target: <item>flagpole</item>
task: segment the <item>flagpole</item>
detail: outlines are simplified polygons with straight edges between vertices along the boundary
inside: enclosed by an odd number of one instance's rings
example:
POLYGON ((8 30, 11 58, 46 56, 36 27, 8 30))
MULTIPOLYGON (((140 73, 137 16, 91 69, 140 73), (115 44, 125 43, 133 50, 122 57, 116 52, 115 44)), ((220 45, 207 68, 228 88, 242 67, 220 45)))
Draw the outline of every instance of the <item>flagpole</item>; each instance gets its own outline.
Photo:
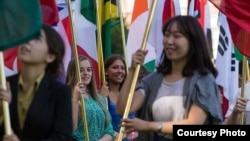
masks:
POLYGON ((247 58, 246 64, 247 68, 246 66, 246 81, 249 81, 250 77, 249 74, 250 76, 249 71, 249 65, 248 60, 247 58))
MULTIPOLYGON (((7 135, 11 135, 11 125, 10 120, 9 109, 9 105, 7 101, 3 100, 2 101, 3 114, 4 120, 5 134, 7 135)), ((4 52, 0 51, 0 67, 1 65, 0 69, 1 67, 0 72, 0 85, 2 85, 3 89, 7 90, 5 89, 7 89, 6 86, 6 81, 4 68, 3 53, 4 52)))
POLYGON ((99 4, 98 0, 95 0, 96 8, 96 19, 97 35, 97 43, 98 53, 98 57, 99 63, 98 61, 99 67, 99 74, 101 81, 101 85, 103 85, 105 81, 105 75, 104 64, 103 53, 102 38, 101 26, 100 13, 101 13, 99 9, 100 9, 100 2, 99 4))
MULTIPOLYGON (((242 85, 241 90, 241 97, 244 97, 245 95, 245 87, 247 75, 247 71, 248 63, 247 65, 248 61, 247 63, 247 58, 244 54, 243 57, 243 61, 242 64, 243 64, 242 68, 243 66, 242 71, 243 69, 242 76, 242 83, 241 87, 242 85)), ((244 122, 244 112, 241 112, 240 122, 243 126, 244 122)))
MULTIPOLYGON (((122 41, 123 49, 124 57, 126 64, 128 64, 127 61, 126 47, 125 32, 124 24, 123 15, 122 8, 122 4, 121 0, 119 0, 118 3, 119 15, 120 19, 120 23, 122 36, 122 41)), ((127 70, 128 73, 128 67, 126 68, 127 70)))
MULTIPOLYGON (((77 74, 78 83, 80 81, 81 83, 81 78, 79 62, 77 47, 75 35, 75 33, 73 21, 73 16, 72 11, 71 4, 70 0, 67 0, 68 10, 70 21, 70 28, 72 35, 72 47, 74 51, 75 62, 77 74)), ((81 100, 79 101, 81 106, 81 111, 83 123, 85 136, 85 140, 88 141, 89 141, 88 125, 86 115, 86 110, 85 106, 84 97, 85 96, 81 95, 81 100)))
MULTIPOLYGON (((140 64, 137 64, 134 74, 130 89, 128 98, 125 109, 124 113, 123 118, 124 119, 128 117, 132 102, 136 84, 140 69, 140 64)), ((150 9, 149 16, 147 21, 146 28, 144 34, 143 40, 140 49, 145 50, 147 41, 148 39, 149 33, 151 26, 157 2, 157 0, 153 0, 152 5, 150 9)), ((118 141, 122 141, 124 132, 124 126, 122 126, 119 131, 118 137, 118 141)))
MULTIPOLYGON (((103 54, 102 37, 101 26, 100 13, 99 8, 100 10, 100 2, 99 4, 98 0, 95 0, 96 8, 96 19, 97 35, 97 42, 98 58, 98 63, 99 73, 101 84, 101 86, 99 87, 102 87, 102 84, 103 86, 106 80, 105 75, 104 63, 103 54)), ((107 110, 108 108, 108 100, 106 97, 105 101, 107 105, 107 110)))

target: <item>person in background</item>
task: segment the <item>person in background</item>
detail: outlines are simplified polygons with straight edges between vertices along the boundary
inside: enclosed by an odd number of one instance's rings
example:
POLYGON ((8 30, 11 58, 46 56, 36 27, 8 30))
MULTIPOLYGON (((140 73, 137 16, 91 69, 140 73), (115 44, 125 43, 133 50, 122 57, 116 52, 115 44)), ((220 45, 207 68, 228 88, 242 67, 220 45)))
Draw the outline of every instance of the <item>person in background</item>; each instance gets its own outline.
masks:
MULTIPOLYGON (((105 68, 106 83, 104 86, 105 88, 102 87, 101 90, 101 94, 106 98, 107 98, 109 114, 110 112, 112 119, 112 125, 115 132, 117 132, 115 134, 116 138, 118 134, 120 129, 120 122, 122 118, 123 115, 118 115, 116 111, 116 109, 117 99, 120 93, 120 89, 123 84, 125 78, 127 74, 127 70, 126 63, 124 59, 121 55, 117 54, 113 54, 107 58, 105 62, 104 68, 105 68)), ((129 118, 133 118, 135 115, 135 113, 131 113, 129 116, 129 118)), ((127 141, 127 139, 124 135, 124 141, 127 141)))
MULTIPOLYGON (((171 18, 165 23, 162 29, 163 36, 163 46, 164 46, 159 65, 157 66, 156 71, 143 78, 133 95, 133 99, 130 110, 130 113, 137 112, 137 117, 132 119, 128 118, 122 120, 121 126, 125 127, 125 133, 135 131, 139 131, 138 141, 165 141, 172 140, 173 129, 173 125, 180 124, 187 124, 185 125, 198 124, 202 125, 211 124, 222 124, 223 120, 218 88, 215 78, 217 75, 217 71, 212 62, 209 54, 207 42, 202 28, 195 17, 180 15, 171 18)), ((143 65, 144 59, 148 51, 139 49, 132 55, 132 61, 129 72, 121 89, 117 104, 117 113, 121 114, 124 112, 128 97, 128 91, 132 82, 135 69, 138 64, 143 65)))
MULTIPOLYGON (((22 64, 22 68, 20 73, 7 77, 7 91, 0 86, 0 99, 9 102, 10 119, 12 134, 8 135, 4 133, 4 123, 1 121, 1 131, 0 129, 1 140, 6 141, 25 141, 29 140, 38 141, 44 140, 63 141, 68 141, 72 140, 72 125, 71 92, 69 86, 58 81, 57 79, 61 71, 61 66, 64 54, 64 42, 58 33, 50 26, 43 24, 40 36, 23 44, 18 47, 18 58, 22 64)), ((1 117, 3 117, 2 112, 1 113, 1 117)), ((2 110, 2 103, 1 108, 2 110)))
MULTIPOLYGON (((226 114, 224 124, 245 124, 249 125, 250 123, 250 102, 249 104, 250 96, 250 81, 248 80, 246 80, 245 88, 245 92, 244 97, 241 97, 241 93, 242 77, 242 61, 240 61, 239 64, 239 89, 233 100, 232 104, 230 104, 226 114), (244 111, 243 123, 241 120, 241 116, 244 111)), ((250 64, 248 62, 248 68, 250 68, 250 64)), ((247 75, 249 75, 248 73, 247 75)))
POLYGON ((98 93, 94 77, 92 65, 90 61, 87 57, 83 56, 78 56, 79 62, 81 80, 78 80, 77 75, 76 67, 75 58, 70 61, 68 66, 66 78, 66 82, 72 89, 72 106, 73 128, 73 139, 76 141, 85 141, 84 122, 82 115, 82 110, 81 105, 84 104, 79 102, 81 99, 81 95, 83 95, 86 112, 86 121, 87 119, 89 141, 110 141, 114 140, 114 132, 112 127, 110 114, 106 108, 107 107, 104 98, 98 93))

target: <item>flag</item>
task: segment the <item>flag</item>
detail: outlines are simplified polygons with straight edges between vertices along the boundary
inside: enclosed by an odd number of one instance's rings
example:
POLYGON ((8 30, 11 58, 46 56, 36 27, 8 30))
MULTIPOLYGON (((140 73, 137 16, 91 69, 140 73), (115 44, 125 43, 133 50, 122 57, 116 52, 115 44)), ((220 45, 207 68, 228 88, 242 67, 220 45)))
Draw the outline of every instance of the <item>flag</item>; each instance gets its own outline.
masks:
MULTIPOLYGON (((128 33, 127 46, 127 50, 126 48, 127 54, 127 65, 130 66, 131 64, 132 58, 132 54, 141 47, 146 26, 148 15, 149 9, 149 5, 147 0, 142 0, 144 1, 139 0, 135 0, 133 13, 132 14, 132 18, 130 28, 128 33)), ((150 46, 150 44, 147 44, 145 49, 149 51, 146 57, 145 58, 144 64, 146 69, 147 68, 149 71, 153 71, 154 70, 155 60, 156 51, 154 47, 150 46)))
MULTIPOLYGON (((201 0, 188 0, 188 15, 192 16, 198 19, 202 18, 201 17, 202 7, 200 1, 201 0)), ((201 25, 203 25, 202 22, 201 25)))
MULTIPOLYGON (((101 41, 97 40, 98 63, 99 73, 99 77, 103 78, 105 76, 104 71, 104 60, 109 57, 112 53, 112 47, 111 45, 112 41, 111 36, 112 26, 113 28, 112 21, 113 19, 118 18, 117 6, 116 5, 116 0, 99 0, 97 4, 92 0, 82 0, 81 7, 81 14, 98 29, 97 26, 99 26, 100 30, 95 32, 97 32, 96 37, 101 36, 101 41), (98 10, 99 14, 96 14, 98 10), (100 34, 102 35, 97 35, 100 34)), ((106 79, 101 79, 104 80, 106 79)))
POLYGON ((220 13, 218 18, 218 22, 220 29, 219 38, 219 42, 216 60, 216 64, 215 64, 218 71, 218 76, 216 77, 216 81, 218 85, 222 88, 221 91, 223 92, 223 96, 227 99, 223 101, 222 109, 224 116, 229 106, 233 101, 234 97, 237 93, 238 87, 238 72, 239 67, 238 64, 239 64, 235 57, 234 49, 234 45, 231 38, 231 34, 229 28, 226 17, 224 14, 220 13))
MULTIPOLYGON (((75 0, 71 2, 73 13, 73 22, 74 26, 77 49, 78 55, 83 55, 89 58, 92 64, 93 68, 93 75, 95 75, 97 86, 99 86, 99 82, 98 67, 97 58, 96 37, 96 25, 91 22, 84 17, 80 12, 81 8, 81 0, 75 0)), ((73 57, 72 48, 72 35, 70 27, 70 20, 67 5, 65 2, 60 2, 60 0, 57 4, 59 11, 59 15, 60 19, 58 24, 57 27, 58 32, 60 33, 64 40, 66 45, 66 53, 64 59, 64 64, 65 72, 66 72, 69 60, 73 57)))
POLYGON ((1 0, 0 3, 0 23, 1 27, 0 32, 0 51, 5 50, 9 48, 14 47, 18 45, 26 42, 40 35, 40 32, 42 25, 41 11, 39 3, 37 0, 27 0, 24 2, 21 0, 14 0, 10 1, 6 0, 1 0))
POLYGON ((4 61, 5 65, 4 63, 4 70, 6 78, 8 76, 10 76, 17 73, 21 70, 21 62, 18 60, 17 55, 18 48, 17 47, 13 47, 11 48, 10 48, 6 50, 3 51, 4 61))
MULTIPOLYGON (((147 70, 151 72, 155 70, 155 66, 158 64, 163 48, 162 39, 163 41, 162 29, 163 23, 169 18, 175 15, 179 15, 180 13, 180 8, 179 1, 177 0, 165 0, 167 1, 160 0, 162 1, 157 1, 156 8, 155 12, 153 16, 153 20, 151 26, 146 46, 146 50, 148 50, 148 54, 145 58, 144 65, 147 70)), ((142 43, 145 30, 148 18, 149 13, 149 9, 151 6, 152 1, 149 2, 145 0, 141 1, 139 0, 135 0, 133 13, 132 14, 132 19, 128 35, 127 44, 127 58, 128 66, 130 66, 133 53, 140 48, 142 43)))
MULTIPOLYGON (((102 4, 100 6, 100 13, 99 15, 101 16, 102 32, 102 41, 104 60, 106 60, 112 53, 112 45, 111 47, 112 41, 111 36, 112 28, 114 25, 112 24, 112 20, 116 18, 118 18, 118 10, 116 2, 116 0, 101 0, 102 2, 102 4)), ((118 35, 116 36, 120 36, 122 35, 118 35)))
POLYGON ((209 49, 210 57, 213 58, 214 58, 213 51, 212 33, 211 27, 211 23, 210 18, 211 20, 210 13, 210 9, 209 2, 206 0, 202 0, 202 4, 205 5, 202 14, 204 18, 202 19, 204 19, 203 22, 204 26, 203 26, 205 34, 207 38, 209 49))
POLYGON ((151 30, 149 36, 148 42, 156 49, 156 57, 155 66, 157 66, 160 61, 160 57, 163 50, 163 45, 162 40, 163 42, 162 28, 163 24, 170 18, 177 15, 181 15, 180 5, 179 0, 165 0, 165 2, 163 1, 158 1, 157 7, 158 7, 154 16, 153 22, 152 23, 151 30))
POLYGON ((240 52, 242 54, 248 57, 250 57, 250 46, 249 48, 250 40, 250 11, 249 13, 250 6, 249 1, 245 0, 208 0, 213 4, 222 12, 227 16, 227 18, 229 26, 233 41, 235 45, 240 52))
POLYGON ((213 54, 212 39, 211 25, 210 20, 210 11, 209 4, 207 0, 189 0, 188 3, 188 15, 195 17, 199 22, 204 31, 205 35, 206 35, 209 47, 210 54, 211 58, 213 58, 213 54))
POLYGON ((40 0, 41 8, 42 12, 42 16, 43 22, 44 23, 51 25, 56 25, 58 23, 59 19, 59 18, 56 2, 55 0, 40 0))
POLYGON ((59 79, 64 82, 66 77, 66 73, 69 61, 71 60, 72 56, 72 50, 71 45, 72 45, 69 40, 69 38, 71 38, 70 24, 70 20, 68 11, 67 4, 66 5, 65 1, 57 1, 57 5, 59 20, 55 28, 57 31, 61 36, 64 42, 65 46, 65 52, 63 60, 64 75, 63 76, 59 76, 62 77, 59 79))
POLYGON ((112 51, 111 42, 112 42, 111 37, 111 32, 112 24, 111 20, 117 18, 118 18, 118 14, 117 9, 118 11, 116 4, 116 0, 100 0, 98 4, 96 6, 96 3, 92 0, 82 0, 81 7, 81 14, 89 21, 96 25, 97 23, 97 19, 96 15, 97 9, 96 9, 97 7, 99 12, 98 16, 101 28, 102 43, 104 54, 104 60, 111 55, 112 51))

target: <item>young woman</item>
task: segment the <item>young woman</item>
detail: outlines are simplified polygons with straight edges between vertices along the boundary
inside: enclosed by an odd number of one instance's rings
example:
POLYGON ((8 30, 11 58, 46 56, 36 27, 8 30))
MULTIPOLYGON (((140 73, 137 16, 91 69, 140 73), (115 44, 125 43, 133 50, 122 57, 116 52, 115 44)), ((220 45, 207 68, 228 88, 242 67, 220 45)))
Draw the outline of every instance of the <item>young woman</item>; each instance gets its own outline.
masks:
POLYGON ((66 82, 72 89, 72 106, 73 128, 73 136, 74 140, 79 141, 85 141, 85 134, 83 124, 84 126, 82 115, 81 103, 79 104, 80 99, 83 94, 86 112, 86 116, 88 128, 88 135, 90 141, 112 141, 114 138, 114 133, 111 122, 111 118, 106 108, 107 107, 105 101, 102 96, 98 94, 95 81, 91 63, 87 57, 83 56, 79 56, 79 61, 81 80, 82 81, 78 80, 77 75, 75 59, 73 58, 69 63, 66 78, 66 82))
MULTIPOLYGON (((138 118, 126 119, 122 120, 122 126, 125 126, 125 132, 140 131, 138 139, 140 141, 163 141, 172 140, 173 128, 174 124, 222 124, 222 114, 218 88, 215 79, 217 72, 210 58, 206 39, 202 28, 195 18, 190 16, 177 16, 170 19, 164 26, 162 30, 164 36, 163 41, 164 48, 162 54, 161 59, 156 72, 154 72, 142 79, 134 94, 130 112, 138 112, 138 118)), ((132 64, 129 70, 129 73, 121 89, 121 93, 118 98, 117 105, 117 113, 123 113, 124 111, 128 96, 129 89, 132 81, 135 69, 137 64, 143 64, 144 58, 147 53, 148 52, 140 49, 133 55, 132 64)))
POLYGON ((8 101, 10 105, 10 120, 13 133, 13 135, 4 135, 4 125, 2 122, 1 134, 5 136, 2 140, 6 141, 10 140, 14 141, 23 140, 34 140, 38 141, 41 140, 68 141, 72 139, 71 135, 72 133, 72 123, 71 96, 70 87, 56 80, 57 76, 59 75, 62 61, 64 54, 64 44, 59 34, 51 27, 47 25, 43 25, 40 37, 39 37, 19 46, 18 49, 18 58, 22 63, 22 68, 19 74, 14 75, 7 78, 7 91, 0 87, 0 99, 8 101))
MULTIPOLYGON (((105 66, 104 64, 105 70, 106 80, 108 88, 108 91, 106 92, 101 92, 104 97, 107 97, 108 104, 108 108, 110 115, 111 113, 112 121, 112 125, 115 132, 115 136, 117 136, 120 128, 120 122, 122 118, 123 115, 118 115, 116 111, 116 107, 117 99, 120 93, 120 89, 124 81, 127 74, 126 68, 127 70, 126 64, 124 59, 121 55, 117 54, 111 54, 113 55, 109 56, 105 62, 105 66)), ((128 116, 131 118, 135 116, 135 113, 133 113, 128 116)), ((127 140, 124 135, 124 141, 128 141, 127 140)))

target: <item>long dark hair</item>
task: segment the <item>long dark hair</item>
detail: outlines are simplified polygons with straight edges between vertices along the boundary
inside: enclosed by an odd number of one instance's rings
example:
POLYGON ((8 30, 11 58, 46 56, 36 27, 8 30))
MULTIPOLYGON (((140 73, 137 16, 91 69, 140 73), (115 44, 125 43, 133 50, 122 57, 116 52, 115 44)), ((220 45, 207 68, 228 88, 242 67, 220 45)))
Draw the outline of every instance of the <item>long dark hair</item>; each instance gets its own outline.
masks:
MULTIPOLYGON (((176 23, 180 33, 182 33, 189 41, 189 46, 190 48, 188 54, 188 58, 187 63, 182 72, 183 76, 188 76, 192 75, 196 70, 200 75, 205 75, 210 72, 216 77, 218 73, 210 57, 208 44, 203 30, 199 23, 198 22, 194 17, 186 15, 185 16, 181 15, 172 18, 167 21, 164 25, 162 29, 163 36, 165 33, 165 31, 169 30, 173 23, 176 23)), ((164 74, 164 75, 169 74, 170 74, 172 70, 171 61, 167 57, 163 49, 160 62, 157 68, 157 71, 164 74)))

